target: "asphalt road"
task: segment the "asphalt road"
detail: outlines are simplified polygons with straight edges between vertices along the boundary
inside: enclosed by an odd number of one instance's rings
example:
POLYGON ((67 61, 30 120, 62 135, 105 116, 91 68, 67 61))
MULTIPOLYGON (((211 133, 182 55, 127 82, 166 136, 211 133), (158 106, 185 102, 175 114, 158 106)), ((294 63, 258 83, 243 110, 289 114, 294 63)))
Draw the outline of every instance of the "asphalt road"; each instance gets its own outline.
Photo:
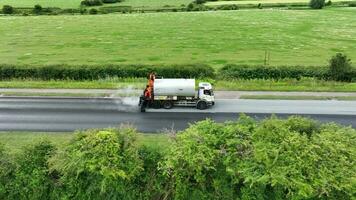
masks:
POLYGON ((64 99, 54 98, 20 98, 2 97, 0 100, 0 131, 71 131, 79 129, 111 127, 116 127, 122 124, 129 124, 135 126, 139 131, 151 133, 156 132, 160 132, 167 129, 181 130, 187 127, 189 123, 209 118, 219 122, 236 119, 241 112, 245 113, 259 120, 269 116, 274 113, 282 117, 286 117, 293 114, 297 114, 310 117, 325 122, 330 122, 332 121, 346 125, 351 125, 356 128, 356 101, 334 101, 270 100, 225 100, 221 99, 216 101, 216 105, 211 109, 200 111, 193 108, 177 108, 169 110, 160 109, 156 110, 151 109, 144 113, 139 113, 137 105, 137 98, 133 97, 118 99, 92 99, 68 98, 64 99))

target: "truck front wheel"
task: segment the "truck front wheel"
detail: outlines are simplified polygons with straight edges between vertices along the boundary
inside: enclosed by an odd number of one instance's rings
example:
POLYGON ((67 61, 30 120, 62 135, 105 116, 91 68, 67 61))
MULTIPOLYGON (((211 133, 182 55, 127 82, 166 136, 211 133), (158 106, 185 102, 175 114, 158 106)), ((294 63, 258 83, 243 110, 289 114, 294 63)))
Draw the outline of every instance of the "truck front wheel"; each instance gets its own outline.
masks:
POLYGON ((199 101, 197 104, 197 109, 202 110, 203 110, 207 108, 207 103, 204 101, 199 101))
POLYGON ((163 108, 167 109, 171 109, 173 106, 173 102, 171 101, 164 101, 163 104, 163 108))

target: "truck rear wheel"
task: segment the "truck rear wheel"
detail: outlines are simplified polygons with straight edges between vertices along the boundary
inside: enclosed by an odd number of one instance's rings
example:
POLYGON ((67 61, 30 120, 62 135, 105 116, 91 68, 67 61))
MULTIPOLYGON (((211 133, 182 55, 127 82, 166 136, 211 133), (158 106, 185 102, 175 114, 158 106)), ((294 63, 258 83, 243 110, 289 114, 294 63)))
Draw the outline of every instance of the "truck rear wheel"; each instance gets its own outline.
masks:
POLYGON ((197 104, 197 109, 202 110, 207 109, 207 103, 204 101, 199 101, 197 104))
POLYGON ((171 101, 164 101, 163 104, 163 108, 167 109, 171 109, 173 106, 173 102, 171 101))

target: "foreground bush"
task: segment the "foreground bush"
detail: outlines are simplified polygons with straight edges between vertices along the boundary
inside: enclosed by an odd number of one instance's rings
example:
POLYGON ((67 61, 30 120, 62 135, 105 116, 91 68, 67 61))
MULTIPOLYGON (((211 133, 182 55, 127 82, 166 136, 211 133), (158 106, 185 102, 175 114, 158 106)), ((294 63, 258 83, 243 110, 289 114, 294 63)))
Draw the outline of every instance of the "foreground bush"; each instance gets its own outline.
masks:
POLYGON ((300 117, 290 117, 286 119, 279 119, 275 117, 258 122, 244 115, 236 121, 223 123, 207 120, 195 123, 185 130, 173 136, 171 146, 160 147, 155 143, 143 146, 136 142, 136 131, 130 128, 116 129, 92 130, 78 132, 62 151, 57 151, 49 142, 41 142, 27 147, 14 159, 5 153, 4 147, 0 145, 0 199, 126 199, 164 200, 171 199, 184 200, 234 199, 238 200, 263 199, 273 199, 350 200, 354 198, 356 189, 356 173, 354 160, 356 156, 356 130, 349 127, 344 127, 334 124, 321 124, 316 121, 300 117))
POLYGON ((7 183, 7 187, 8 191, 6 199, 49 199, 51 194, 54 188, 49 170, 48 160, 53 156, 55 152, 55 148, 52 144, 47 141, 42 141, 32 145, 26 146, 20 154, 16 158, 16 165, 14 169, 13 175, 13 179, 7 183))
POLYGON ((143 169, 143 163, 139 156, 137 147, 135 143, 135 132, 131 129, 116 130, 114 129, 106 130, 94 130, 76 134, 75 138, 69 145, 61 159, 57 163, 56 167, 61 175, 61 182, 63 182, 63 187, 65 191, 65 195, 67 199, 135 199, 136 191, 133 182, 143 169))
POLYGON ((111 77, 129 78, 132 77, 146 77, 151 72, 155 72, 160 76, 167 78, 212 78, 214 75, 214 71, 212 67, 202 64, 198 64, 194 65, 172 65, 166 66, 134 65, 82 65, 78 66, 60 65, 36 66, 6 65, 0 65, 0 79, 5 80, 17 78, 18 79, 26 78, 44 80, 96 80, 111 77))
POLYGON ((9 192, 11 189, 8 184, 13 180, 14 176, 14 171, 15 167, 10 157, 5 151, 4 145, 1 142, 0 144, 0 199, 4 199, 8 198, 9 194, 9 192))
POLYGON ((241 117, 239 121, 219 124, 209 120, 197 123, 178 135, 174 144, 164 163, 166 174, 173 178, 173 196, 177 199, 336 199, 352 199, 356 185, 354 178, 356 174, 353 159, 356 155, 355 147, 356 141, 356 130, 349 128, 341 127, 332 124, 322 125, 308 119, 297 117, 292 117, 287 120, 281 120, 276 118, 268 119, 259 124, 246 117, 241 117))

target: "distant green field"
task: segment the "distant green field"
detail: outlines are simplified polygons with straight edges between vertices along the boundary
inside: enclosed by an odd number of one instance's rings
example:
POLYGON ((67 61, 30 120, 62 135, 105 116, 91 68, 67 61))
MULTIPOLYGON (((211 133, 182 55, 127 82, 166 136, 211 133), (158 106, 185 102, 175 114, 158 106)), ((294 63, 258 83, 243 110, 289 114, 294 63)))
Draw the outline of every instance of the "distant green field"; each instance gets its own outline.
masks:
MULTIPOLYGON (((220 5, 237 4, 256 4, 260 3, 262 4, 279 3, 309 3, 309 0, 239 0, 235 1, 215 1, 207 2, 206 5, 220 5)), ((348 0, 332 0, 332 2, 343 2, 348 1, 348 0)), ((352 0, 349 0, 350 1, 352 0)))
MULTIPOLYGON (((80 5, 81 0, 0 0, 0 6, 6 5, 10 5, 16 7, 32 7, 37 4, 39 4, 44 7, 49 7, 70 8, 78 8, 80 5)), ((114 5, 117 6, 121 5, 137 7, 153 7, 153 8, 157 7, 170 6, 179 6, 183 4, 187 5, 188 4, 193 1, 191 0, 124 0, 123 2, 114 4, 106 4, 106 6, 110 6, 114 5)))
POLYGON ((183 4, 186 6, 188 4, 194 0, 124 0, 124 1, 115 5, 125 5, 135 7, 155 7, 172 6, 179 6, 183 4))
POLYGON ((50 7, 69 8, 76 8, 80 6, 80 4, 81 0, 0 0, 0 4, 1 8, 3 5, 10 5, 14 7, 34 7, 34 5, 39 4, 43 7, 50 7))
POLYGON ((10 16, 0 17, 0 63, 49 64, 59 63, 78 64, 132 63, 153 64, 163 63, 168 64, 205 63, 217 66, 228 63, 260 64, 264 62, 265 49, 270 52, 270 65, 321 65, 326 64, 328 59, 337 52, 345 52, 352 60, 356 61, 356 8, 340 8, 338 9, 310 10, 251 10, 208 12, 153 13, 147 14, 115 14, 91 16, 38 16, 20 17, 10 16))

